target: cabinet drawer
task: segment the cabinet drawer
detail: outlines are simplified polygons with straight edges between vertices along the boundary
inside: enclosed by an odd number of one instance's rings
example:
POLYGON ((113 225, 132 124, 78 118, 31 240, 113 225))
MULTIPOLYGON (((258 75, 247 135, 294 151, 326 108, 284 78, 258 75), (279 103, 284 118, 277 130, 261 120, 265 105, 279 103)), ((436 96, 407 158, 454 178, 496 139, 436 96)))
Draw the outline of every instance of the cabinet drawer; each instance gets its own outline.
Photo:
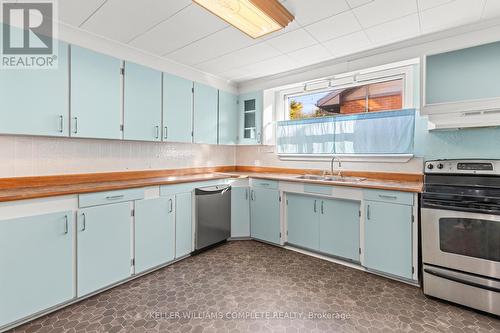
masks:
POLYGON ((127 201, 139 200, 144 198, 144 189, 127 189, 123 190, 100 192, 96 193, 84 194, 79 195, 79 208, 85 207, 94 206, 127 201))
POLYGON ((253 187, 257 187, 271 189, 278 189, 278 186, 279 182, 277 181, 261 179, 251 179, 251 186, 253 187))
POLYGON ((394 203, 406 205, 413 205, 413 193, 401 192, 397 191, 377 190, 364 190, 364 199, 374 201, 394 203))

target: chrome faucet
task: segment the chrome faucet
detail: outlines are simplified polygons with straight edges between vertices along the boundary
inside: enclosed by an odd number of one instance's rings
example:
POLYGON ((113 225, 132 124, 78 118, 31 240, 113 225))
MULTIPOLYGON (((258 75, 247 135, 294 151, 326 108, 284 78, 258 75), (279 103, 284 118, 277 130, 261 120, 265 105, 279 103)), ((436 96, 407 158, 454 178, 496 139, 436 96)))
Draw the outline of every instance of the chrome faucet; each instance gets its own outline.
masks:
POLYGON ((337 161, 338 163, 338 170, 337 175, 338 177, 342 177, 342 172, 341 168, 342 166, 340 158, 338 156, 334 155, 331 161, 331 171, 332 177, 334 174, 334 162, 337 161))

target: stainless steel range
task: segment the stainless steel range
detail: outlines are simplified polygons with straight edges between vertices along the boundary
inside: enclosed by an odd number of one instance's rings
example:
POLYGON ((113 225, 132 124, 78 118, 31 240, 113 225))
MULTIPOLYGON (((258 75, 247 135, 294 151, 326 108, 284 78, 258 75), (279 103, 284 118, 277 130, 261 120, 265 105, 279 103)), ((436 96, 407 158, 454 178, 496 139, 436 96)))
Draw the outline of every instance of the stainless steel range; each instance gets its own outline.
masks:
POLYGON ((500 315, 500 160, 437 160, 426 162, 425 169, 424 192, 422 196, 422 234, 423 280, 424 293, 433 296, 491 313, 500 315))

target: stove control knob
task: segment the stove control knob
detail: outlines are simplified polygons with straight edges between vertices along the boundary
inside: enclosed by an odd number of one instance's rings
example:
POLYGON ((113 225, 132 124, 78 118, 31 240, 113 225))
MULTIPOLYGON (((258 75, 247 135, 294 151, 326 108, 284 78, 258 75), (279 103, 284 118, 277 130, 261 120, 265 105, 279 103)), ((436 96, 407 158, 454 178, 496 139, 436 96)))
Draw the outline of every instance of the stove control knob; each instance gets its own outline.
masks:
POLYGON ((428 164, 427 167, 430 171, 431 170, 434 168, 434 165, 432 164, 428 164))
POLYGON ((443 169, 444 167, 445 166, 441 163, 440 162, 437 166, 438 169, 443 169))

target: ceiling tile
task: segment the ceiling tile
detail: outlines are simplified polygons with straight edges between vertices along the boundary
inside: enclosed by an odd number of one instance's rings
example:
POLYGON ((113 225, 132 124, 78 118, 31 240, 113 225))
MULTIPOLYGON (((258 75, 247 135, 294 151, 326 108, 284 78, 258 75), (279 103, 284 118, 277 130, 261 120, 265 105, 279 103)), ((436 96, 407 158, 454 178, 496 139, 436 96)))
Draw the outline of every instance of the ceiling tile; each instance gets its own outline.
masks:
POLYGON ((323 46, 319 44, 313 46, 295 51, 288 54, 299 66, 304 66, 321 62, 333 58, 332 54, 323 46))
POLYGON ((476 0, 472 1, 468 0, 455 0, 455 1, 423 11, 420 14, 421 29, 423 33, 428 33, 446 29, 473 22, 479 20, 481 16, 484 2, 484 0, 476 0))
POLYGON ((143 49, 152 53, 162 55, 171 52, 218 31, 227 26, 225 22, 197 5, 190 5, 169 19, 161 23, 152 29, 130 42, 132 46, 143 49))
POLYGON ((306 25, 350 9, 346 1, 347 0, 287 0, 284 4, 295 16, 298 22, 302 25, 306 25))
POLYGON ((318 43, 308 32, 303 29, 299 29, 288 33, 282 34, 274 38, 268 40, 265 42, 278 50, 283 53, 288 53, 292 51, 310 46, 318 43))
POLYGON ((78 26, 82 23, 98 8, 107 0, 64 0, 62 1, 58 1, 58 12, 59 20, 74 26, 78 26))
MULTIPOLYGON (((240 69, 242 71, 245 73, 244 78, 248 79, 271 75, 283 72, 285 72, 297 67, 297 63, 290 57, 286 55, 275 57, 256 63, 246 66, 240 69)), ((237 79, 236 77, 232 79, 237 79)))
POLYGON ((166 57, 189 65, 196 64, 210 60, 249 46, 258 42, 235 28, 230 26, 215 33, 166 55, 166 57))
POLYGON ((432 8, 438 6, 454 1, 455 0, 418 0, 418 7, 420 11, 421 11, 432 8))
POLYGON ((94 15, 81 27, 94 33, 122 42, 127 42, 164 20, 165 20, 183 8, 191 4, 191 0, 178 0, 174 1, 154 0, 108 0, 95 15, 94 15))
POLYGON ((500 16, 500 1, 498 0, 487 0, 484 10, 483 14, 483 18, 487 19, 500 16))
POLYGON ((387 44, 417 36, 420 32, 419 23, 419 18, 418 14, 411 14, 411 15, 398 19, 382 24, 366 29, 365 31, 369 39, 375 44, 387 44))
POLYGON ((360 31, 349 35, 334 39, 322 44, 336 57, 337 57, 355 53, 361 51, 368 49, 373 46, 369 40, 364 32, 360 31))
POLYGON ((196 67, 202 70, 212 73, 220 73, 228 71, 232 69, 241 67, 282 55, 282 54, 275 49, 265 43, 261 42, 261 43, 254 45, 248 47, 228 54, 209 61, 198 64, 196 67))
POLYGON ((349 4, 350 8, 355 8, 364 5, 373 1, 375 0, 347 0, 348 4, 349 4))
POLYGON ((359 25, 358 21, 352 12, 348 11, 320 21, 305 27, 305 29, 309 32, 318 40, 322 42, 331 39, 335 38, 355 32, 361 30, 361 26, 359 25))
POLYGON ((392 20, 417 12, 417 7, 416 0, 376 0, 366 5, 353 9, 355 14, 364 28, 370 27, 379 24, 392 20))

